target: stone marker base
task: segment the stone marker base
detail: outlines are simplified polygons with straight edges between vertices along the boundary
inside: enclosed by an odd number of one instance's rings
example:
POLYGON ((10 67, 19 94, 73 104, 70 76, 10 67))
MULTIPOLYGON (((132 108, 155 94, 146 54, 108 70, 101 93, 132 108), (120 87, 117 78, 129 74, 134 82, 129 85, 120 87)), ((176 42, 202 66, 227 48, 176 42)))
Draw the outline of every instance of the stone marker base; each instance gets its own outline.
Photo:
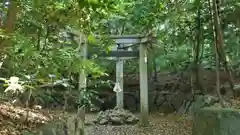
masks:
POLYGON ((192 135, 240 135, 240 110, 233 109, 229 108, 219 108, 207 107, 209 108, 204 108, 196 109, 193 114, 193 130, 192 135))

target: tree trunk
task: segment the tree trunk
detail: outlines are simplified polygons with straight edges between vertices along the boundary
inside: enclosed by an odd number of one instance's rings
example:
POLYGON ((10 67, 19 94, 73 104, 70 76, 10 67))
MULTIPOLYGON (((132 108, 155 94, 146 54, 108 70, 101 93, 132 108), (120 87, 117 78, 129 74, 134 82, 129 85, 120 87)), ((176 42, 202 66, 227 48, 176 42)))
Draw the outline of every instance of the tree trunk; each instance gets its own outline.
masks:
POLYGON ((203 85, 203 79, 200 74, 200 71, 199 66, 201 63, 200 59, 201 43, 201 17, 200 19, 201 15, 201 5, 200 0, 198 0, 198 8, 197 15, 198 13, 197 24, 197 32, 195 40, 196 38, 196 44, 194 48, 194 62, 193 71, 195 71, 195 76, 196 88, 200 88, 200 90, 202 93, 206 93, 207 92, 203 85))
POLYGON ((210 0, 208 1, 209 3, 210 14, 212 18, 212 22, 213 38, 213 42, 214 46, 213 49, 216 55, 216 91, 218 96, 220 100, 221 106, 224 107, 225 107, 224 102, 222 98, 222 95, 220 93, 220 58, 218 50, 217 34, 216 25, 216 23, 214 17, 216 14, 216 12, 214 10, 214 4, 213 2, 211 6, 211 2, 210 0))
MULTIPOLYGON (((4 23, 1 25, 0 26, 2 26, 1 28, 4 30, 7 35, 12 34, 10 33, 14 32, 15 25, 17 17, 18 9, 19 9, 18 6, 18 1, 14 0, 10 0, 9 3, 8 9, 6 17, 6 20, 2 22, 4 23)), ((3 62, 6 58, 5 52, 5 48, 8 46, 9 42, 9 40, 4 38, 0 38, 0 44, 1 48, 0 51, 0 55, 1 59, 0 66, 2 66, 3 62)))
POLYGON ((218 54, 218 55, 222 62, 224 66, 224 67, 227 72, 229 76, 229 80, 228 81, 233 92, 234 96, 236 96, 236 95, 233 89, 234 87, 233 79, 232 74, 232 72, 229 65, 228 66, 228 61, 227 61, 225 52, 223 48, 224 44, 223 37, 220 25, 220 21, 218 11, 217 1, 216 0, 212 0, 212 9, 213 19, 214 17, 213 22, 214 23, 216 30, 217 46, 216 50, 218 54))
POLYGON ((8 8, 8 10, 5 22, 4 23, 4 29, 5 29, 7 33, 11 33, 13 32, 15 27, 15 23, 17 18, 18 8, 18 4, 17 6, 18 2, 15 0, 10 0, 8 8))

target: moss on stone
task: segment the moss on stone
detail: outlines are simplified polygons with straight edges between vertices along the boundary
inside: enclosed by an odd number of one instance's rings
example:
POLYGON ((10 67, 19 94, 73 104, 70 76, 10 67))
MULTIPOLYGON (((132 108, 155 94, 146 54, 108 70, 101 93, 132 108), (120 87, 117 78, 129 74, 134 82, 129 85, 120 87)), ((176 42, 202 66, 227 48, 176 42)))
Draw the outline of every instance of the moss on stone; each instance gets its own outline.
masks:
POLYGON ((230 108, 221 108, 208 107, 204 108, 201 108, 194 110, 193 121, 193 135, 239 135, 240 133, 240 126, 239 128, 240 122, 240 110, 238 110, 230 108))

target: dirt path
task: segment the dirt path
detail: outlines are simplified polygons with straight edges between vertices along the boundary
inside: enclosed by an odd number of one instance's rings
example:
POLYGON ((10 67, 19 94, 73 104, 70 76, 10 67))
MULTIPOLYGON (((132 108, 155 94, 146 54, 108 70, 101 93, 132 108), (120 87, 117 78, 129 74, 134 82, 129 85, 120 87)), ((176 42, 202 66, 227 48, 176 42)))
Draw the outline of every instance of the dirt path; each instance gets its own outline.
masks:
MULTIPOLYGON (((114 126, 94 125, 87 126, 85 132, 86 130, 86 135, 191 135, 191 126, 192 124, 190 120, 185 119, 185 118, 174 115, 164 116, 157 114, 152 114, 150 117, 150 126, 146 128, 141 128, 137 125, 114 126)), ((88 115, 86 120, 90 120, 94 118, 94 115, 88 115)))

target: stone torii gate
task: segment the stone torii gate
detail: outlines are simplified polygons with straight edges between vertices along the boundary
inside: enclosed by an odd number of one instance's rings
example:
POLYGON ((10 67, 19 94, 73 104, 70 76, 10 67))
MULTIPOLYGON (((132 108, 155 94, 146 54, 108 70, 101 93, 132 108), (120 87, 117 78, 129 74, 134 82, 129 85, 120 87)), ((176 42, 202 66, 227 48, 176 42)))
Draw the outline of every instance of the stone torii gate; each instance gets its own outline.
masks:
MULTIPOLYGON (((114 90, 116 93, 117 100, 115 105, 119 108, 123 108, 124 107, 124 103, 123 76, 123 60, 126 59, 135 58, 139 58, 139 62, 140 84, 140 109, 141 113, 140 118, 140 124, 144 126, 144 125, 148 125, 149 121, 148 120, 149 113, 148 96, 148 82, 147 61, 147 48, 146 43, 153 40, 153 37, 137 35, 124 35, 120 36, 112 35, 114 36, 109 36, 107 37, 115 43, 115 49, 113 49, 109 52, 99 52, 99 50, 95 50, 91 53, 99 55, 98 56, 102 57, 115 57, 116 63, 116 82, 114 90), (133 46, 137 46, 138 49, 129 51, 130 50, 126 49, 133 46)), ((80 76, 79 83, 80 86, 86 87, 86 76, 83 71, 80 76)), ((87 45, 85 44, 86 45, 82 45, 81 52, 83 59, 87 59, 87 57, 92 54, 87 54, 87 45)))

